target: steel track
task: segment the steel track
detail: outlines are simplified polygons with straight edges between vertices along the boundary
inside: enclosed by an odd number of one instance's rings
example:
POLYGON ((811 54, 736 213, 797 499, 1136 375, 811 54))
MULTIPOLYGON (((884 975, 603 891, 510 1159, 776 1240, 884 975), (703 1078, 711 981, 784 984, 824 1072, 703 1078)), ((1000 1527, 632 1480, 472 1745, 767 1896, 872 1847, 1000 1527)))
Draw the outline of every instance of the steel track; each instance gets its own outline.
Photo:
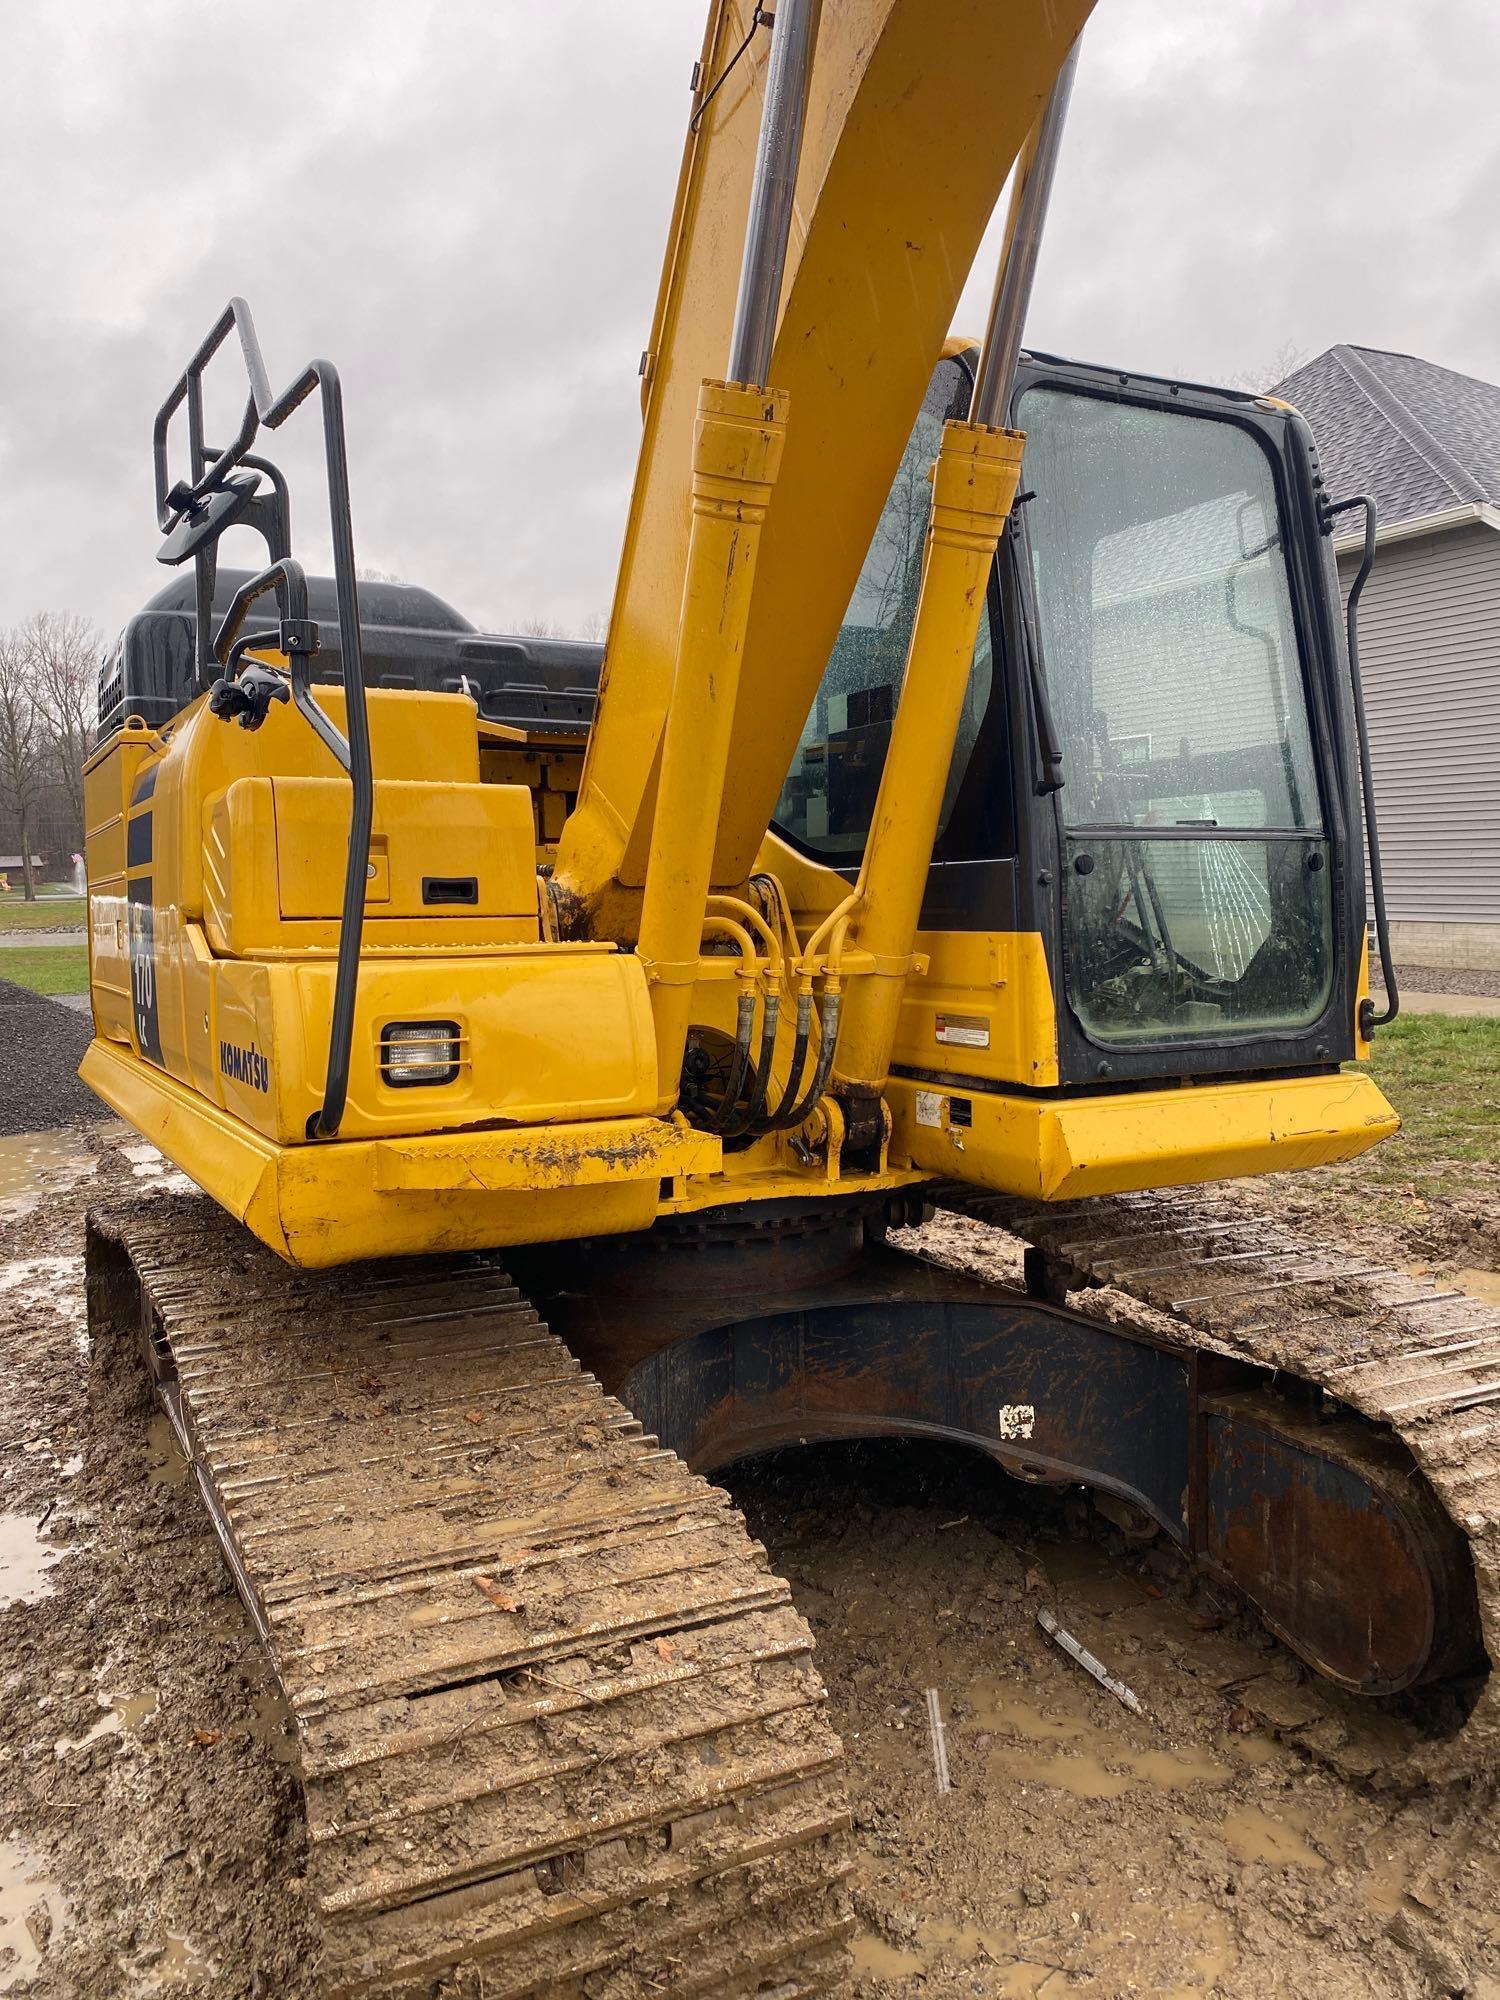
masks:
POLYGON ((548 1330, 496 1262, 483 1258, 358 1266, 327 1274, 293 1271, 195 1196, 90 1217, 90 1313, 97 1335, 137 1326, 296 1724, 327 1993, 340 1996, 482 1991, 489 2000, 630 2000, 659 1991, 727 2000, 771 1989, 782 2000, 828 1992, 845 1976, 847 1817, 836 1739, 805 1623, 726 1496, 657 1445, 548 1330))

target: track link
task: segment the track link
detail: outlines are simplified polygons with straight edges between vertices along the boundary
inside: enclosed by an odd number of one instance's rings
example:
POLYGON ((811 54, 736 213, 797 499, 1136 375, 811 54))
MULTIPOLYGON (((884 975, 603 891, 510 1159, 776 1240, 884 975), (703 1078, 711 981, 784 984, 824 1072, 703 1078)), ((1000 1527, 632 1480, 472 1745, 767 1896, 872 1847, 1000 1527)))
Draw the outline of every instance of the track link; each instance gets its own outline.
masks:
MULTIPOLYGON (((931 1192, 938 1205, 1002 1229, 1043 1254, 1051 1281, 1070 1289, 1103 1286, 1171 1318, 1184 1337, 1316 1386, 1335 1404, 1400 1439, 1471 1551, 1485 1642, 1492 1665, 1500 1665, 1500 1310, 1462 1292, 1448 1292, 1349 1247, 1313 1242, 1253 1209, 1238 1188, 1159 1191, 1043 1206, 946 1182, 931 1192)), ((1429 1775, 1448 1775, 1500 1760, 1500 1675, 1490 1672, 1458 1738, 1428 1749, 1419 1758, 1429 1775)))
POLYGON ((632 2000, 646 1994, 797 2000, 834 1988, 845 1974, 847 1815, 836 1739, 806 1624, 726 1496, 659 1447, 547 1329, 498 1264, 486 1258, 366 1265, 323 1274, 290 1270, 203 1199, 182 1197, 89 1217, 89 1298, 98 1352, 115 1354, 110 1336, 139 1331, 242 1594, 267 1646, 297 1728, 327 1993, 338 1996, 483 1992, 487 2000, 632 2000))

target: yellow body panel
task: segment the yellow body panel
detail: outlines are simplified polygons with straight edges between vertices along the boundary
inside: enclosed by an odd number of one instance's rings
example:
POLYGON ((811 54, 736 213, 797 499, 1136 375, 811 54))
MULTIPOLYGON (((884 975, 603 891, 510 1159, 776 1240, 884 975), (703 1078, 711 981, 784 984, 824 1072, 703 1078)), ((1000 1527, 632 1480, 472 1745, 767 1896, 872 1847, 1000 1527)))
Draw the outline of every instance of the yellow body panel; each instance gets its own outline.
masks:
POLYGON ((275 1251, 295 1264, 324 1267, 363 1259, 556 1240, 645 1229, 657 1213, 661 1178, 699 1169, 717 1156, 717 1141, 655 1119, 619 1120, 608 1135, 600 1124, 475 1134, 468 1143, 476 1171, 460 1173, 461 1152, 442 1135, 396 1142, 339 1140, 321 1144, 279 1145, 117 1045, 95 1040, 85 1056, 80 1074, 95 1092, 275 1251))
MULTIPOLYGON (((326 1265, 366 1258, 640 1231, 660 1214, 815 1193, 821 1182, 791 1160, 720 1155, 719 1142, 676 1121, 650 1118, 317 1144, 279 1145, 119 1046, 95 1040, 81 1073, 98 1095, 275 1250, 297 1264, 326 1265)), ((1047 1202, 1327 1164, 1355 1156, 1398 1129, 1397 1117, 1368 1077, 1345 1075, 1052 1100, 940 1091, 898 1077, 886 1092, 894 1120, 890 1165, 880 1173, 821 1184, 825 1192, 896 1189, 941 1175, 1047 1202), (955 1098, 971 1122, 953 1122, 955 1098)))
MULTIPOLYGON (((274 1143, 299 1145, 324 1094, 350 789, 300 716, 273 708, 264 728, 249 733, 215 719, 200 700, 166 733, 124 730, 90 760, 87 777, 95 1029, 274 1143), (132 1007, 132 891, 149 906, 149 949, 136 937, 137 1009, 132 1007)), ((377 767, 398 773, 378 781, 345 1138, 436 1132, 489 1121, 523 1125, 626 1118, 655 1110, 658 1098, 654 1028, 643 965, 610 943, 544 944, 539 933, 531 797, 521 786, 481 785, 474 705, 459 696, 375 692, 368 701, 377 767), (458 1077, 442 1084, 397 1084, 381 1075, 381 1035, 394 1022, 451 1023, 458 1050, 458 1077), (423 888, 433 877, 475 882, 473 904, 426 906, 423 888)), ((344 704, 335 690, 324 704, 337 722, 344 704)))
POLYGON ((1051 1100, 941 1089, 895 1077, 885 1093, 893 1115, 892 1157, 934 1174, 1048 1202, 1332 1164, 1355 1156, 1397 1131, 1400 1121, 1371 1079, 1358 1073, 1272 1081, 1229 1082, 1051 1100))
MULTIPOLYGON (((1043 1089, 1059 1082, 1057 1025, 1052 982, 1042 937, 1036 932, 917 931, 914 955, 926 961, 926 973, 906 979, 892 1058, 896 1067, 950 1072, 1043 1089)), ((767 835, 756 858, 756 870, 775 874, 785 885, 800 926, 805 933, 832 912, 851 887, 846 877, 798 852, 774 832, 767 835)))
POLYGON ((1037 933, 917 932, 917 950, 929 960, 926 976, 906 982, 893 1058, 895 1066, 1039 1088, 1054 1086, 1059 1082, 1057 1025, 1052 986, 1042 938, 1037 933))

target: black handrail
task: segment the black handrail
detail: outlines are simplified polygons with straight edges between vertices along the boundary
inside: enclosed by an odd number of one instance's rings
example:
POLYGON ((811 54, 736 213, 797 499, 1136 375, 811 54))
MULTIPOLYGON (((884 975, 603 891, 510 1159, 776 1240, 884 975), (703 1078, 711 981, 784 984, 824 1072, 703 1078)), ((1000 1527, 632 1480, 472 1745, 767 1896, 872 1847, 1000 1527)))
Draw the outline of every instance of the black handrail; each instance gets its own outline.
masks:
MULTIPOLYGON (((307 688, 305 661, 317 642, 306 616, 306 591, 301 569, 285 557, 239 592, 215 639, 215 653, 225 661, 254 598, 275 587, 292 665, 293 696, 298 707, 349 774, 353 795, 324 1100, 306 1127, 310 1138, 333 1138, 339 1130, 347 1098, 373 811, 373 787, 341 387, 336 368, 324 360, 312 360, 280 395, 273 394, 249 308, 241 298, 232 298, 157 414, 152 438, 158 520, 167 533, 246 463, 260 426, 276 430, 316 389, 321 399, 348 744, 316 709, 307 688), (251 388, 238 433, 229 446, 211 455, 204 445, 202 387, 203 371, 233 330, 237 333, 251 388), (191 453, 190 480, 171 483, 167 435, 172 417, 187 403, 191 453), (287 616, 300 586, 300 612, 287 616)), ((200 590, 199 653, 204 665, 205 634, 200 590)))
POLYGON ((1371 495, 1359 494, 1323 507, 1325 523, 1331 525, 1332 517, 1358 507, 1364 510, 1364 543, 1361 563, 1350 589, 1346 607, 1346 637, 1358 746, 1366 842, 1379 955, 1388 1002, 1384 1013, 1376 1013, 1370 1000, 1364 1002, 1361 1030, 1367 1039, 1370 1030, 1387 1025, 1399 1014, 1399 998, 1391 952, 1377 824, 1367 723, 1358 650, 1358 604, 1376 557, 1377 507, 1371 495))
POLYGON ((277 650, 290 660, 290 683, 294 704, 343 769, 352 776, 350 743, 313 699, 306 663, 319 649, 318 627, 308 617, 308 596, 304 568, 294 560, 286 557, 240 587, 226 612, 213 641, 213 655, 225 670, 226 679, 232 680, 245 653, 251 650, 277 650), (274 589, 281 621, 276 632, 242 634, 242 628, 254 602, 274 589))

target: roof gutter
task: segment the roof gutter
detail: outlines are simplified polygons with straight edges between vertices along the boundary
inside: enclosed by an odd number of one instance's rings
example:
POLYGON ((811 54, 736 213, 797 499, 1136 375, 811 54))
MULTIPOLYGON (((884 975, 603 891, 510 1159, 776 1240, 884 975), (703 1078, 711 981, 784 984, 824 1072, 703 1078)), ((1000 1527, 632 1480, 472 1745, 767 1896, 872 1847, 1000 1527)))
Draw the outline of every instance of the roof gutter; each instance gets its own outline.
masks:
MULTIPOLYGON (((1422 516, 1381 523, 1377 531, 1377 547, 1388 543, 1426 536, 1477 523, 1500 530, 1500 509, 1486 502, 1471 502, 1422 516)), ((1359 552, 1363 546, 1363 533, 1340 534, 1334 538, 1333 548, 1336 555, 1359 552)))

